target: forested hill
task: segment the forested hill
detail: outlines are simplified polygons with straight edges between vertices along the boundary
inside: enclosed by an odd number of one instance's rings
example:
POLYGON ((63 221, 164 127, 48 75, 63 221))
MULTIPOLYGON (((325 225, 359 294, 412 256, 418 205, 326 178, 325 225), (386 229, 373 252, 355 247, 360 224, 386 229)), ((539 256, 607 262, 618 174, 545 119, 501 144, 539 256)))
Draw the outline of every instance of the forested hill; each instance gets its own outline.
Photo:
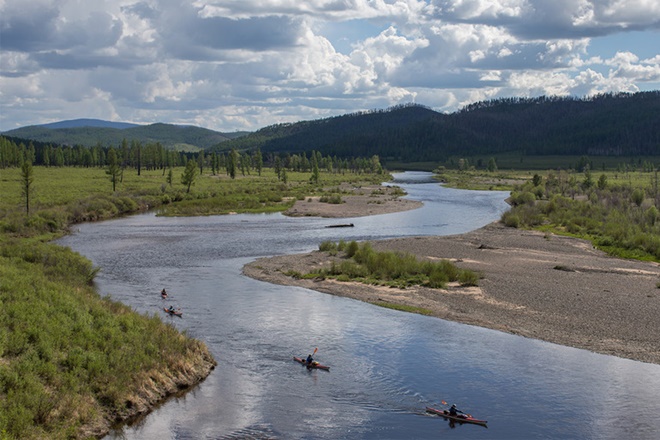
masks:
POLYGON ((67 126, 60 128, 50 128, 51 124, 45 126, 39 125, 24 127, 2 133, 6 136, 61 145, 79 145, 89 147, 99 145, 104 147, 121 145, 123 140, 141 142, 142 144, 159 143, 164 147, 180 150, 191 150, 206 149, 230 139, 233 134, 226 134, 200 127, 175 125, 159 123, 148 125, 129 126, 128 128, 116 128, 95 123, 87 126, 67 126))
POLYGON ((451 156, 497 154, 513 152, 530 155, 660 155, 660 90, 630 94, 607 94, 583 99, 551 97, 500 99, 472 104, 452 114, 442 114, 422 106, 410 104, 385 110, 351 114, 320 120, 270 126, 249 135, 216 146, 217 151, 252 149, 260 147, 263 152, 298 152, 316 150, 325 155, 369 157, 376 154, 385 159, 408 161, 443 161, 451 156))

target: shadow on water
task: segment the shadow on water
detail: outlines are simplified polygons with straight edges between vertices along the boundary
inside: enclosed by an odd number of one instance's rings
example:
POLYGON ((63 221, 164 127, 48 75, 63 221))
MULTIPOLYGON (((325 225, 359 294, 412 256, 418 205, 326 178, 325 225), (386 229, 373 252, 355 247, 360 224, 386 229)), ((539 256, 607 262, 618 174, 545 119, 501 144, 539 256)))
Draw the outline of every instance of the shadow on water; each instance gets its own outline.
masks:
POLYGON ((424 208, 401 213, 341 220, 355 225, 350 228, 325 228, 326 219, 288 218, 278 214, 219 216, 196 218, 160 218, 150 214, 79 226, 81 231, 59 241, 91 259, 101 270, 97 278, 99 290, 143 313, 163 315, 160 291, 165 286, 170 294, 166 302, 184 310, 183 319, 170 319, 176 327, 206 342, 219 364, 207 380, 182 397, 170 399, 146 417, 107 436, 111 439, 175 438, 180 439, 252 438, 299 439, 389 439, 434 438, 449 435, 454 439, 605 438, 657 439, 660 428, 658 390, 660 386, 660 366, 626 360, 433 318, 396 311, 296 287, 273 285, 242 276, 242 266, 260 256, 313 251, 323 240, 365 240, 417 235, 442 235, 467 232, 499 218, 506 208, 505 193, 458 191, 427 182, 428 174, 404 173, 399 182, 421 181, 425 183, 400 183, 412 198, 425 201, 424 208), (426 406, 438 407, 443 399, 488 422, 488 430, 476 425, 454 424, 424 411, 426 406), (317 347, 316 360, 331 367, 329 372, 303 369, 291 357, 309 354, 317 347), (621 410, 637 415, 634 422, 621 420, 621 410))

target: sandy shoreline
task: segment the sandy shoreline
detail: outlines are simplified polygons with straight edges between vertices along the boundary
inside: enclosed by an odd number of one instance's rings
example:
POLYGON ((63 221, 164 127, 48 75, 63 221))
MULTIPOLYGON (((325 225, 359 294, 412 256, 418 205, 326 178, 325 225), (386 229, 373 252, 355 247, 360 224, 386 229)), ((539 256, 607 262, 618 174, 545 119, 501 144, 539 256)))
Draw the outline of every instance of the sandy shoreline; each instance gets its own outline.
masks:
POLYGON ((401 198, 397 195, 395 187, 376 185, 354 187, 344 184, 342 189, 352 194, 347 196, 342 196, 342 204, 333 204, 320 202, 320 197, 309 197, 302 201, 296 201, 293 207, 283 213, 286 215, 299 217, 304 216, 310 216, 332 218, 348 218, 382 214, 416 209, 422 206, 422 202, 401 198))
MULTIPOLYGON (((656 286, 660 278, 660 264, 613 258, 595 249, 587 241, 506 227, 497 222, 472 232, 460 235, 437 237, 408 237, 373 242, 374 249, 408 252, 423 258, 453 260, 459 266, 480 272, 483 276, 477 288, 450 287, 446 290, 423 288, 395 289, 326 280, 298 280, 281 273, 290 270, 307 273, 310 267, 329 265, 333 258, 322 252, 259 259, 245 266, 242 271, 248 276, 276 284, 301 286, 322 292, 374 303, 385 302, 420 307, 431 311, 432 316, 597 352, 660 365, 660 289, 656 286)), ((333 213, 316 212, 319 217, 354 217, 356 212, 343 212, 344 205, 320 204, 333 213)), ((415 207, 394 202, 386 208, 391 212, 415 207)))

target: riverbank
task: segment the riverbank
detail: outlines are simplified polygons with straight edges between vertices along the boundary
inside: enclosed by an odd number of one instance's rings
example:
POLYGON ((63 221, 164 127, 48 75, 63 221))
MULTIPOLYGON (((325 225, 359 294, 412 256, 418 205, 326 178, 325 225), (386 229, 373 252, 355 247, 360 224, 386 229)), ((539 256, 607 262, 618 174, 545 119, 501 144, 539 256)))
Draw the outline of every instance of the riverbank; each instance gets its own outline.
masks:
POLYGON ((0 317, 0 374, 3 379, 0 389, 0 436, 4 439, 79 438, 99 438, 107 434, 115 423, 126 421, 149 411, 169 396, 192 387, 206 378, 215 367, 216 362, 205 344, 182 333, 159 317, 139 314, 128 306, 99 295, 92 282, 97 271, 89 260, 67 248, 50 243, 15 239, 2 236, 0 240, 0 288, 3 311, 0 317))
MULTIPOLYGON (((146 371, 140 374, 127 398, 125 407, 120 411, 108 412, 98 424, 89 424, 82 427, 79 438, 86 438, 90 437, 101 438, 108 434, 114 425, 130 422, 144 416, 173 396, 182 396, 192 388, 204 381, 217 366, 217 362, 203 342, 191 338, 187 343, 187 351, 183 357, 175 362, 171 362, 168 368, 146 371)), ((178 337, 187 340, 187 336, 181 335, 178 337)))
POLYGON ((311 267, 329 266, 337 258, 322 252, 259 259, 245 266, 243 271, 246 276, 277 284, 293 285, 382 305, 393 304, 421 309, 432 316, 591 351, 660 365, 660 290, 657 286, 660 276, 660 265, 653 263, 612 258, 583 240, 533 231, 508 228, 497 222, 467 234, 439 237, 412 237, 372 242, 374 250, 407 252, 426 259, 449 259, 459 267, 478 271, 482 276, 478 286, 466 288, 451 286, 445 290, 418 287, 403 290, 329 280, 296 279, 283 274, 288 271, 309 272, 311 267))

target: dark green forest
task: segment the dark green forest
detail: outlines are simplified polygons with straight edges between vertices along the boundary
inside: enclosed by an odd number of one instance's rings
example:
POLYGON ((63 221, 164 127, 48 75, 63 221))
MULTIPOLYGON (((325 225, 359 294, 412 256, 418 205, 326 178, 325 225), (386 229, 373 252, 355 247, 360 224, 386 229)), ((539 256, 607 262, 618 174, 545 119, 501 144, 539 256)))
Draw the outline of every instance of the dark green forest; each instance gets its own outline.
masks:
POLYGON ((388 109, 356 113, 319 120, 269 126, 249 135, 217 145, 215 150, 260 148, 264 152, 295 152, 316 150, 325 155, 342 157, 379 155, 385 164, 389 161, 412 162, 446 162, 452 157, 511 154, 526 156, 542 155, 603 156, 660 156, 660 91, 629 94, 605 94, 583 99, 570 97, 508 98, 474 103, 452 114, 441 114, 421 105, 409 104, 388 109))

